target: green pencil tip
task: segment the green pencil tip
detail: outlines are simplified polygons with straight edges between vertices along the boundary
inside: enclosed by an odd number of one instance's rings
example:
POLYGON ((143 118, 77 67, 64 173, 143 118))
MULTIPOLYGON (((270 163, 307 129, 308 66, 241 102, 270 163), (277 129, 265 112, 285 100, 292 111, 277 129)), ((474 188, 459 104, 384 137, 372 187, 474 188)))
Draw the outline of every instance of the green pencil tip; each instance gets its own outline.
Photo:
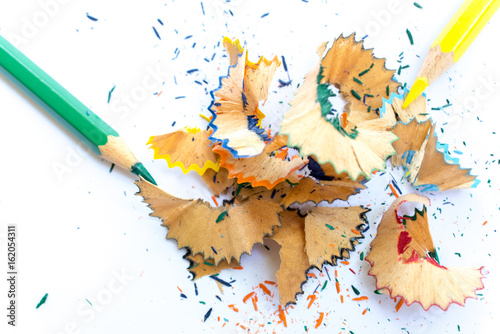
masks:
POLYGON ((147 170, 143 164, 139 162, 138 162, 134 164, 131 169, 132 173, 133 173, 144 178, 147 181, 155 185, 157 185, 156 181, 154 179, 151 175, 147 170))

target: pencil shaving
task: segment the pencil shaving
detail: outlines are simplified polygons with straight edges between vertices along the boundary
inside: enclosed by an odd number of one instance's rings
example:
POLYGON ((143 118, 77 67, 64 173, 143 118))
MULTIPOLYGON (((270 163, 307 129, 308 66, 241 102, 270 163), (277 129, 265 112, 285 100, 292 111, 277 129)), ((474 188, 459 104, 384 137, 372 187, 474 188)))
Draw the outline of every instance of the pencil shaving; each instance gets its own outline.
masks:
POLYGON ((219 88, 213 92, 214 100, 210 108, 213 117, 209 125, 213 130, 210 140, 214 143, 219 143, 236 158, 256 156, 261 153, 265 146, 265 141, 269 139, 259 124, 264 115, 258 108, 259 102, 267 98, 269 86, 276 69, 280 64, 276 56, 270 62, 262 56, 256 64, 248 61, 246 51, 239 46, 239 42, 224 38, 224 45, 229 55, 230 63, 228 76, 221 78, 219 88))
POLYGON ((450 189, 457 189, 475 187, 477 184, 476 176, 470 174, 471 169, 461 169, 458 159, 451 158, 448 154, 448 145, 444 145, 439 143, 435 134, 435 125, 429 130, 429 138, 426 145, 424 154, 414 186, 421 187, 427 190, 438 190, 442 191, 450 189), (449 158, 448 162, 445 158, 449 158))
MULTIPOLYGON (((221 156, 220 165, 228 170, 230 178, 237 178, 237 183, 250 183, 252 187, 264 186, 270 189, 279 183, 284 181, 295 171, 306 165, 308 160, 295 156, 289 159, 279 158, 278 154, 271 156, 274 150, 269 153, 266 150, 254 157, 239 159, 232 156, 230 152, 221 147, 221 145, 216 145, 213 151, 221 156)), ((275 148, 280 146, 274 144, 274 139, 279 137, 275 137, 268 146, 275 148)))
POLYGON ((456 303, 463 306, 466 298, 476 298, 476 290, 484 288, 481 281, 483 277, 480 268, 468 268, 464 267, 448 268, 440 264, 437 255, 429 230, 425 205, 430 204, 426 197, 410 194, 397 198, 382 218, 377 230, 377 234, 371 245, 371 250, 366 259, 372 266, 368 273, 376 278, 376 289, 388 289, 391 298, 402 297, 407 305, 417 302, 427 311, 433 304, 446 311, 451 303, 456 303), (397 210, 403 202, 415 202, 424 204, 424 210, 416 212, 413 217, 401 217, 397 210))
POLYGON ((209 146, 212 142, 208 140, 209 131, 186 127, 184 129, 167 134, 151 137, 147 144, 154 150, 154 158, 166 160, 169 168, 180 167, 184 174, 190 171, 196 171, 199 175, 203 175, 208 169, 213 169, 215 172, 219 170, 218 160, 218 156, 213 152, 209 146))
POLYGON ((305 245, 304 222, 304 218, 298 216, 296 211, 288 211, 280 214, 281 228, 277 229, 272 239, 276 241, 281 246, 280 255, 281 262, 280 267, 276 274, 279 293, 279 304, 285 306, 292 303, 296 304, 296 295, 303 293, 302 286, 307 280, 307 272, 310 267, 308 259, 304 251, 305 245))
POLYGON ((361 232, 361 226, 367 223, 365 214, 368 210, 361 207, 315 207, 308 214, 305 219, 305 225, 306 251, 308 259, 310 265, 321 269, 324 263, 335 265, 337 260, 346 257, 349 252, 354 250, 354 246, 363 236, 361 232))
MULTIPOLYGON (((318 82, 323 76, 321 67, 323 63, 319 63, 305 76, 304 83, 300 86, 290 104, 290 109, 286 112, 281 124, 280 134, 289 136, 288 145, 298 148, 301 156, 314 156, 319 164, 331 163, 338 175, 345 172, 354 180, 361 176, 370 178, 373 171, 385 169, 385 159, 394 153, 391 143, 398 138, 390 131, 390 123, 380 118, 363 120, 356 124, 351 124, 349 132, 343 127, 338 118, 327 120, 323 114, 323 108, 327 106, 326 111, 331 110, 328 100, 329 96, 323 97, 319 96, 318 82)), ((323 44, 318 50, 319 55, 323 54, 327 44, 323 44)))
POLYGON ((459 164, 459 160, 450 157, 448 151, 448 145, 439 143, 435 134, 436 126, 427 115, 426 108, 426 101, 424 97, 419 97, 405 109, 401 108, 405 96, 393 94, 389 100, 384 101, 384 105, 381 111, 382 118, 393 125, 392 131, 399 139, 393 145, 397 153, 391 157, 391 162, 396 166, 402 165, 406 168, 408 177, 415 187, 427 191, 440 191, 473 187, 477 185, 476 176, 470 175, 470 169, 462 169, 459 164))
POLYGON ((300 180, 298 184, 292 188, 283 200, 282 203, 286 208, 294 204, 302 204, 310 201, 316 204, 324 201, 331 203, 336 200, 347 200, 350 196, 359 192, 360 190, 365 188, 363 185, 357 182, 349 181, 322 181, 318 183, 308 176, 300 180))
POLYGON ((388 97, 391 93, 396 91, 400 84, 393 80, 395 70, 388 70, 385 66, 385 58, 378 58, 374 57, 372 49, 365 49, 362 42, 356 42, 354 33, 347 37, 339 36, 334 42, 332 46, 327 52, 321 62, 321 83, 333 84, 334 86, 338 87, 343 97, 351 106, 354 110, 367 110, 366 106, 371 106, 372 110, 382 107, 382 97, 388 97), (356 92, 360 99, 356 97, 352 91, 356 92), (389 86, 389 94, 387 94, 387 87, 389 86))
POLYGON ((167 239, 176 239, 179 249, 185 247, 191 250, 193 255, 202 254, 204 260, 213 259, 216 266, 224 259, 228 262, 234 259, 238 262, 243 254, 251 254, 251 250, 254 244, 263 242, 264 236, 272 236, 274 227, 280 226, 278 215, 282 210, 280 205, 271 201, 267 201, 251 198, 237 206, 226 203, 220 207, 211 207, 209 203, 199 200, 185 200, 177 198, 163 191, 159 188, 145 181, 135 181, 140 190, 137 195, 142 196, 152 210, 151 216, 157 217, 163 220, 162 225, 168 227, 167 239))

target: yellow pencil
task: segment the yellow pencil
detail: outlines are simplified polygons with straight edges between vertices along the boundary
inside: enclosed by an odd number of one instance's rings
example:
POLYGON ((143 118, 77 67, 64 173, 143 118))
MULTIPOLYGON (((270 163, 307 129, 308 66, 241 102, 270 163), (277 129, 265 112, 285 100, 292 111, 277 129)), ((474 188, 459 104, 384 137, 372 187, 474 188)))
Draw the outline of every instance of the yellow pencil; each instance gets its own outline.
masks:
POLYGON ((433 43, 427 55, 414 83, 403 104, 404 109, 419 96, 420 96, 427 87, 441 75, 449 69, 453 64, 457 62, 500 6, 500 0, 465 0, 465 1, 433 43))

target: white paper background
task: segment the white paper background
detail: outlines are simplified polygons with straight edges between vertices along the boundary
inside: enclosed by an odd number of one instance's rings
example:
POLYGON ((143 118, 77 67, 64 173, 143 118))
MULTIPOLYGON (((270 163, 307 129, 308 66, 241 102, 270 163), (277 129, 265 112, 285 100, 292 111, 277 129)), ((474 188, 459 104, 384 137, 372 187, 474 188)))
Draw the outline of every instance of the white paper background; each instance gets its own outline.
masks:
MULTIPOLYGON (((254 312, 251 302, 243 303, 242 298, 266 280, 274 281, 279 262, 278 247, 269 241, 269 250, 257 245, 251 257, 243 256, 243 270, 228 270, 219 277, 234 284, 222 293, 209 277, 197 280, 198 297, 187 269, 188 263, 174 242, 165 240, 166 231, 136 195, 133 175, 116 168, 109 174, 110 164, 84 149, 75 138, 17 88, 0 75, 0 232, 1 240, 0 301, 2 333, 17 333, 152 333, 243 332, 242 325, 254 333, 308 332, 401 333, 447 332, 488 333, 499 327, 499 253, 497 228, 499 209, 499 173, 498 106, 500 67, 498 62, 500 18, 497 13, 458 64, 428 89, 429 107, 441 107, 449 100, 454 106, 431 112, 443 132, 440 140, 449 144, 453 154, 482 181, 477 189, 428 194, 433 203, 429 209, 431 230, 443 266, 485 266, 485 288, 477 300, 468 299, 464 308, 453 304, 446 313, 435 307, 426 312, 418 305, 404 306, 396 313, 394 300, 374 294, 374 279, 366 274, 370 264, 360 260, 359 252, 366 254, 382 214, 394 199, 386 185, 392 179, 389 173, 374 178, 363 193, 350 199, 349 204, 370 204, 370 229, 348 265, 328 269, 332 279, 337 268, 344 304, 330 281, 309 310, 307 296, 329 279, 314 270, 318 278, 309 279, 295 307, 287 312, 287 330, 278 321, 278 289, 268 285, 274 296, 269 299, 257 288, 259 312, 254 312), (7 224, 17 224, 18 258, 18 316, 16 329, 6 325, 7 302, 5 233, 7 224), (354 302, 353 286, 370 300, 354 302), (320 311, 326 313, 322 325, 314 330, 320 311), (37 310, 35 306, 46 292, 49 299, 37 310), (203 317, 211 307, 213 312, 204 324, 203 317), (236 313, 227 306, 232 303, 240 310, 236 313), (55 166, 67 168, 56 173, 55 166)), ((236 37, 248 47, 250 59, 255 61, 261 56, 285 55, 293 85, 277 89, 277 79, 288 79, 282 67, 277 72, 264 112, 282 114, 301 80, 316 59, 315 51, 319 43, 356 30, 358 38, 368 34, 364 45, 374 48, 376 57, 386 57, 388 68, 411 65, 396 78, 411 85, 431 43, 462 1, 418 1, 425 8, 419 9, 410 1, 203 1, 204 15, 200 1, 129 1, 27 0, 0 3, 0 33, 111 125, 119 132, 139 159, 145 164, 163 189, 183 198, 200 197, 210 201, 211 194, 195 174, 184 176, 178 169, 167 170, 165 161, 153 161, 153 152, 144 146, 149 137, 191 125, 205 126, 199 114, 209 115, 210 91, 218 87, 218 77, 227 73, 227 60, 220 42, 223 36, 236 37), (410 29, 416 45, 410 45, 405 29, 410 29), (157 39, 152 27, 156 28, 162 40, 157 39), (108 105, 108 93, 116 84, 108 105), (99 19, 94 23, 85 13, 99 19)), ((413 191, 402 179, 402 170, 390 170, 404 193, 413 191)))

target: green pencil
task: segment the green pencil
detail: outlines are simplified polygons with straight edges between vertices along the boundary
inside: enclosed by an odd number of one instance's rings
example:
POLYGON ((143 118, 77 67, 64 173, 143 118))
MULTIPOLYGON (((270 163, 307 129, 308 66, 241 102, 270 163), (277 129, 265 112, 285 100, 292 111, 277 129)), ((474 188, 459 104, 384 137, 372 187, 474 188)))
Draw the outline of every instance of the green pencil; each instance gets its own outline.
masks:
POLYGON ((77 136, 93 151, 107 160, 140 176, 156 185, 156 183, 143 164, 139 162, 116 131, 103 121, 81 102, 0 35, 0 70, 3 66, 6 76, 25 87, 35 100, 42 105, 58 120, 77 136))

